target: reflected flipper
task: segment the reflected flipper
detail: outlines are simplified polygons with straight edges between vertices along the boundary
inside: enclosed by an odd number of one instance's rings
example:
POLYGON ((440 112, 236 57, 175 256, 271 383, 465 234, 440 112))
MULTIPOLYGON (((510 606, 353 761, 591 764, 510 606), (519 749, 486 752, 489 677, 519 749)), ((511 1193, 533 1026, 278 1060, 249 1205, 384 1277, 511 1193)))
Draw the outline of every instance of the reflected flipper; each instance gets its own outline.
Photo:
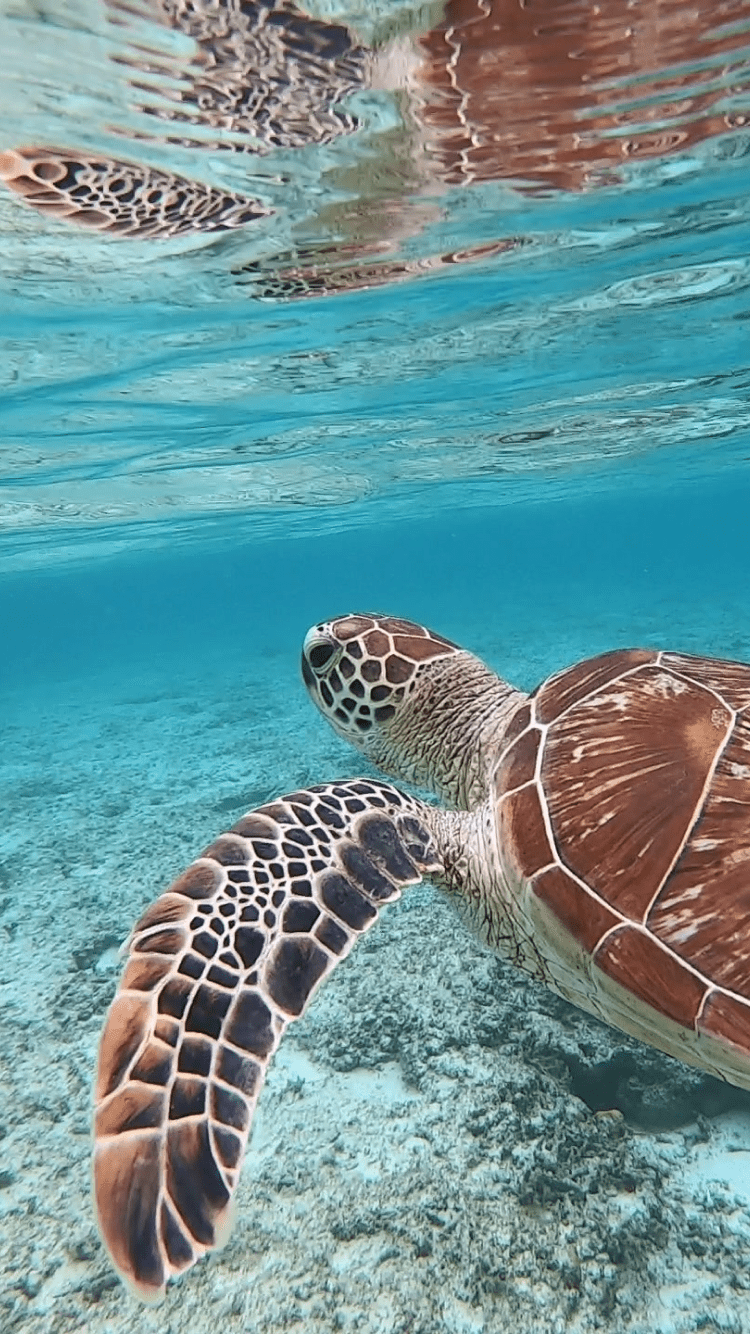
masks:
POLYGON ((302 1014, 319 983, 377 918, 379 907, 400 897, 400 889, 442 869, 428 824, 430 809, 384 782, 353 780, 297 792, 248 814, 218 840, 142 916, 129 941, 127 963, 102 1033, 95 1098, 94 1188, 100 1229, 117 1269, 143 1299, 159 1297, 169 1277, 183 1271, 223 1239, 256 1104, 268 1064, 288 1023, 302 1014))
POLYGON ((0 179, 29 205, 43 213, 83 227, 123 237, 162 239, 195 232, 208 233, 240 227, 268 214, 270 210, 257 200, 226 192, 148 166, 109 158, 98 158, 76 151, 45 147, 24 147, 0 153, 0 179))

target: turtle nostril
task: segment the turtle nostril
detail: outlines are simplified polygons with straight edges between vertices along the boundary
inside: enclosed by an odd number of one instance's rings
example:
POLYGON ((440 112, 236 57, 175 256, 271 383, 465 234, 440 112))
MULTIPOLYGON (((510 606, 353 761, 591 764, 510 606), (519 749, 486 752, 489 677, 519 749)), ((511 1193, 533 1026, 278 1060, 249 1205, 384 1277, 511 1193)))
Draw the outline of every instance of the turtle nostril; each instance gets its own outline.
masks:
POLYGON ((311 665, 315 671, 321 671, 331 659, 334 653, 334 645, 329 642, 319 642, 312 645, 308 651, 307 656, 311 665))

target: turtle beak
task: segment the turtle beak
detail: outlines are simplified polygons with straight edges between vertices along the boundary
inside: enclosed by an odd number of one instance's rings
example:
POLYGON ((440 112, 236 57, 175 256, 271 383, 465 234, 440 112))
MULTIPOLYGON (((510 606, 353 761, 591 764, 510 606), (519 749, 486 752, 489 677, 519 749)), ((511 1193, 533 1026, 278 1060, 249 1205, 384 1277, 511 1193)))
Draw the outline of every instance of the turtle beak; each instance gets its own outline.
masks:
POLYGON ((305 685, 309 690, 315 687, 315 676, 309 664, 306 654, 303 649, 301 656, 301 672, 305 685))

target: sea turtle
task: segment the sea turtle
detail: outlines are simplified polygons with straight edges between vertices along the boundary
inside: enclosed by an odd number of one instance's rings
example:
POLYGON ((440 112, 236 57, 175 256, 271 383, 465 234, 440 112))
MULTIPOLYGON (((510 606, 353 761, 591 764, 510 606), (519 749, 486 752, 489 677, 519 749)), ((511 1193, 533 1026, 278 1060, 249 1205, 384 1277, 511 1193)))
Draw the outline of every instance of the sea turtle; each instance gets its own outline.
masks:
POLYGON ((434 806, 372 777, 316 785, 259 807, 218 838, 138 921, 128 942, 127 962, 101 1038, 95 1100, 94 1180, 99 1223, 115 1265, 141 1297, 153 1297, 222 1238, 265 1071, 288 1023, 302 1014, 318 985, 401 890, 427 877, 444 891, 491 947, 583 1009, 681 1059, 750 1089, 750 665, 649 649, 611 651, 551 676, 530 697, 506 684, 472 654, 415 623, 384 615, 350 614, 313 626, 303 642, 302 673, 310 695, 336 731, 388 775, 433 790, 446 805, 434 806))

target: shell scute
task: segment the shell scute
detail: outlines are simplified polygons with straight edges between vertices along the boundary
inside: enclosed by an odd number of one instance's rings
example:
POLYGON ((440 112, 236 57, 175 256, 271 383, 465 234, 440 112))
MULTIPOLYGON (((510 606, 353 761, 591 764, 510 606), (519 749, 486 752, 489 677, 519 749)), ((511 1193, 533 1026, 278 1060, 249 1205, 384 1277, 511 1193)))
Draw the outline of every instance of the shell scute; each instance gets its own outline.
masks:
POLYGON ((674 870, 649 913, 648 926, 656 936, 716 984, 750 995, 750 718, 739 717, 715 769, 705 804, 674 870))
POLYGON ((520 878, 529 879, 543 868, 549 866, 555 859, 547 833, 539 791, 535 784, 529 784, 500 799, 497 810, 497 818, 500 843, 520 878))
POLYGON ((548 908, 576 942, 587 952, 592 954, 605 933, 620 923, 619 917, 574 879, 562 867, 552 867, 538 875, 533 881, 532 890, 534 896, 548 908))
POLYGON ((528 728, 531 721, 532 711, 532 707, 531 703, 527 701, 518 708, 511 718, 504 730, 503 739, 504 744, 508 745, 514 741, 528 728))
POLYGON ((648 650, 617 650, 581 662, 549 678, 539 688, 534 696, 536 717, 540 723, 551 723, 565 710, 599 690, 610 681, 614 681, 633 668, 656 661, 657 652, 648 650))
POLYGON ((542 762, 542 782, 560 861, 624 916, 642 923, 654 898, 678 858, 701 807, 714 764, 731 728, 733 714, 719 703, 714 694, 655 665, 643 665, 625 677, 610 678, 571 706, 549 727, 542 762))
POLYGON ((666 1016, 683 1027, 693 1030, 706 990, 706 983, 664 948, 646 931, 628 923, 620 926, 608 934, 595 955, 595 967, 656 1013, 666 1016))
POLYGON ((496 788, 499 793, 512 791, 534 780, 536 772, 537 760, 542 734, 538 728, 531 728, 519 736, 509 748, 498 767, 496 778, 496 788))
POLYGON ((728 1043, 737 1048, 746 1055, 750 1050, 750 1006, 746 1001, 715 991, 709 994, 698 1023, 699 1031, 716 1038, 721 1042, 728 1043))
POLYGON ((750 665, 740 662, 708 658, 685 654, 671 653, 664 653, 661 660, 663 665, 718 693, 729 706, 738 711, 750 708, 750 665))

